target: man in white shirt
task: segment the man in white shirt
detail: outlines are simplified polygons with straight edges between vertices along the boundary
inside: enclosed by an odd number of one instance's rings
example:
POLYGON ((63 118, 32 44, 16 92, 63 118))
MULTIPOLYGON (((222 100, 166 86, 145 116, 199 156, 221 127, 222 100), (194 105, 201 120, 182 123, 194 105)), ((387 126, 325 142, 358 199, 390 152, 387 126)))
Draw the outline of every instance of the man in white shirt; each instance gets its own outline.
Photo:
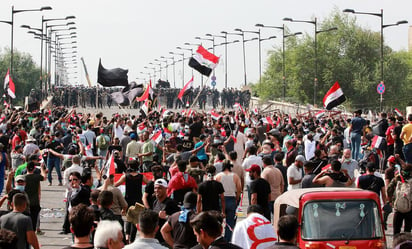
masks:
POLYGON ((343 156, 341 160, 342 168, 343 169, 347 170, 348 174, 352 180, 353 181, 355 177, 355 170, 359 170, 358 162, 355 160, 351 158, 351 150, 349 149, 344 149, 343 152, 343 156))
POLYGON ((305 161, 305 159, 303 155, 299 155, 295 158, 295 162, 288 167, 287 172, 288 186, 288 190, 301 188, 301 182, 304 175, 303 170, 303 165, 305 161))
POLYGON ((231 242, 236 245, 241 247, 245 249, 254 248, 268 248, 276 242, 277 237, 270 221, 263 216, 263 211, 260 206, 256 205, 250 205, 247 210, 247 218, 237 223, 234 229, 231 242))
POLYGON ((314 141, 313 136, 310 132, 307 136, 307 140, 306 138, 304 142, 305 158, 308 160, 312 159, 315 155, 316 146, 316 142, 314 141))

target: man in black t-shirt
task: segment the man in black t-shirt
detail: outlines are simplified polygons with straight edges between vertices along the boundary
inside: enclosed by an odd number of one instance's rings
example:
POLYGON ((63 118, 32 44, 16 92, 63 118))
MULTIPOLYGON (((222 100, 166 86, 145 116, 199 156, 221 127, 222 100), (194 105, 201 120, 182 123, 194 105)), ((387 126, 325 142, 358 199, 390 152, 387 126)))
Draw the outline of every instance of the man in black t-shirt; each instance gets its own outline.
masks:
POLYGON ((269 208, 270 192, 271 194, 270 184, 264 179, 260 177, 261 171, 260 165, 254 164, 245 171, 249 171, 249 175, 252 181, 250 185, 251 193, 251 204, 254 205, 258 205, 262 208, 264 212, 264 216, 269 220, 271 220, 270 210, 269 208))
POLYGON ((366 169, 367 170, 366 174, 359 177, 357 187, 365 190, 369 190, 375 192, 379 197, 382 192, 382 199, 385 204, 387 199, 386 195, 385 184, 382 178, 374 175, 375 167, 374 163, 371 162, 367 164, 366 169))
POLYGON ((218 182, 219 181, 214 180, 214 175, 217 169, 213 166, 206 167, 207 180, 199 185, 198 192, 197 207, 197 211, 199 212, 213 210, 220 212, 225 213, 224 189, 222 183, 218 182), (220 199, 221 204, 222 205, 218 204, 220 199))
MULTIPOLYGON (((176 212, 180 211, 180 209, 176 203, 171 199, 167 196, 167 192, 168 184, 165 179, 157 179, 154 184, 154 193, 156 197, 156 198, 153 204, 153 209, 157 214, 158 212, 159 220, 159 227, 162 227, 166 222, 170 215, 174 214, 176 212)), ((160 243, 164 243, 164 240, 161 234, 159 229, 156 234, 156 239, 158 239, 160 243)))
POLYGON ((190 125, 189 130, 190 128, 190 137, 192 141, 193 139, 193 137, 199 137, 202 133, 203 125, 202 120, 200 120, 198 116, 195 116, 194 121, 194 123, 190 125))

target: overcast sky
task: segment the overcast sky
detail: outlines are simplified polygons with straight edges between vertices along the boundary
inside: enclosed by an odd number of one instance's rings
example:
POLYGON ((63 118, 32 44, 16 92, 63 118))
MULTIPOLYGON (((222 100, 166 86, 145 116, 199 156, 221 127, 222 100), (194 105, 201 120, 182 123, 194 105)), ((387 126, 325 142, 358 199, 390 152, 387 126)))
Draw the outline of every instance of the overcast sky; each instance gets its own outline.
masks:
MULTIPOLYGON (((139 72, 154 72, 143 68, 162 56, 169 57, 169 51, 181 53, 175 46, 185 47, 184 42, 199 43, 194 37, 199 36, 203 37, 207 33, 218 34, 222 31, 232 31, 236 28, 247 30, 256 30, 255 23, 262 23, 266 25, 281 26, 283 17, 291 17, 297 20, 310 20, 316 17, 320 23, 336 8, 340 10, 350 8, 364 12, 379 12, 384 8, 384 23, 388 24, 403 20, 412 21, 412 1, 408 0, 289 0, 285 1, 267 0, 211 0, 207 1, 183 0, 168 1, 164 0, 120 0, 116 1, 104 0, 72 0, 68 1, 58 0, 0 0, 0 20, 11 20, 11 5, 18 9, 28 9, 51 6, 54 10, 41 12, 28 12, 15 14, 14 43, 15 49, 32 54, 34 60, 39 64, 40 60, 40 42, 20 26, 24 24, 40 29, 42 14, 47 19, 64 17, 68 15, 76 15, 78 63, 77 74, 71 74, 71 83, 79 82, 83 84, 87 84, 80 57, 84 57, 93 85, 97 80, 98 61, 101 57, 103 66, 107 68, 121 67, 129 70, 129 82, 145 76, 139 72)), ((241 43, 228 45, 228 87, 243 87, 243 64, 241 43)), ((384 36, 386 44, 396 50, 407 49, 409 24, 385 29, 384 36)), ((247 82, 255 82, 259 79, 258 56, 258 41, 250 41, 246 46, 247 82)), ((380 28, 380 18, 372 16, 357 15, 357 20, 360 25, 378 32, 380 28)), ((216 47, 216 55, 223 57, 216 70, 217 84, 219 88, 224 87, 224 46, 216 47)), ((268 50, 282 45, 280 37, 269 41, 262 41, 262 65, 264 71, 268 50)), ((0 22, 0 48, 10 47, 10 26, 0 22)), ((292 32, 306 32, 313 36, 313 25, 302 23, 285 23, 292 32)), ((182 87, 182 62, 175 66, 177 87, 182 87)), ((280 30, 262 29, 262 39, 274 35, 281 37, 280 30)), ((189 80, 192 72, 185 61, 184 69, 185 82, 189 80)), ((173 69, 170 65, 168 72, 169 81, 173 84, 173 69)), ((195 72, 195 85, 200 85, 200 75, 195 72)), ((211 42, 203 41, 204 47, 211 47, 211 42)), ((257 36, 253 34, 246 34, 246 40, 257 36)), ((166 71, 162 69, 162 79, 166 80, 166 71)), ((229 36, 229 40, 241 39, 236 36, 229 36)), ((216 43, 224 42, 222 38, 216 38, 216 43)), ((58 20, 52 24, 66 23, 58 20)), ((185 51, 187 57, 190 51, 185 51)), ((6 72, 0 72, 3 76, 6 72)), ((156 78, 160 78, 158 72, 156 78)))

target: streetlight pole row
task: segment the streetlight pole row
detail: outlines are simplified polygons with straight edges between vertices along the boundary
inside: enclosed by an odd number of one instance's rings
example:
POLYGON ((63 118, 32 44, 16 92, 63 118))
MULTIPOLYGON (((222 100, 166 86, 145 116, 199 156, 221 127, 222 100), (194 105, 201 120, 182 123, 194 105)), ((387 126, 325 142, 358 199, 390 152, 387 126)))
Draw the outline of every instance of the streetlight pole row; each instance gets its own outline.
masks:
MULTIPOLYGON (((369 15, 376 16, 380 18, 380 71, 381 83, 384 83, 384 53, 383 48, 384 44, 383 43, 384 40, 383 33, 384 28, 401 25, 402 24, 406 24, 409 22, 405 20, 402 20, 395 22, 397 23, 387 24, 385 26, 383 19, 383 15, 384 13, 382 8, 380 12, 381 13, 371 12, 360 12, 356 11, 353 9, 344 9, 343 12, 346 13, 358 14, 365 15, 369 15)), ((384 94, 380 94, 380 110, 382 110, 382 95, 384 94)))

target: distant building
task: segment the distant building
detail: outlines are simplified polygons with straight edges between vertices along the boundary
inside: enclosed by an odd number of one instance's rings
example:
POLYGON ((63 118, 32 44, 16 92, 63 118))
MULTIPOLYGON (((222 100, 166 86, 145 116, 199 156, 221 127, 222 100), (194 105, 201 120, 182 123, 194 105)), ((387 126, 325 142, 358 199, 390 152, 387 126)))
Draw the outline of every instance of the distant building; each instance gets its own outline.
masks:
POLYGON ((412 26, 409 26, 408 35, 408 51, 412 52, 412 26))

